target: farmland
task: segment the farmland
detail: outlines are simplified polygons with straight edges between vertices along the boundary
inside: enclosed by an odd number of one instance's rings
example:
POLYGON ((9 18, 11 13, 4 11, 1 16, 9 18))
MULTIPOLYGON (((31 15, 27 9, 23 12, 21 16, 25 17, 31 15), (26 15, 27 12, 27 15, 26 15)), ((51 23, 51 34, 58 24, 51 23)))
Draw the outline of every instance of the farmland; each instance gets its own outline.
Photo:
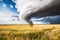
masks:
POLYGON ((19 25, 0 25, 0 40, 60 40, 60 25, 34 25, 33 27, 29 27, 31 26, 29 25, 20 24, 22 25, 17 24, 19 25))

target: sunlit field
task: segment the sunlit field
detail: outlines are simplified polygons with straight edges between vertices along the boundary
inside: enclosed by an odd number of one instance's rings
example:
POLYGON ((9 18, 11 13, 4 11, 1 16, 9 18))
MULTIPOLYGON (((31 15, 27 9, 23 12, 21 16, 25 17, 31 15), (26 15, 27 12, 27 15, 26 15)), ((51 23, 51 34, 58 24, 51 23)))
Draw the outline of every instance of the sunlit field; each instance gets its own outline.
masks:
POLYGON ((31 27, 30 25, 26 25, 22 24, 21 25, 17 24, 19 25, 0 25, 0 40, 60 40, 60 25, 35 25, 31 27))

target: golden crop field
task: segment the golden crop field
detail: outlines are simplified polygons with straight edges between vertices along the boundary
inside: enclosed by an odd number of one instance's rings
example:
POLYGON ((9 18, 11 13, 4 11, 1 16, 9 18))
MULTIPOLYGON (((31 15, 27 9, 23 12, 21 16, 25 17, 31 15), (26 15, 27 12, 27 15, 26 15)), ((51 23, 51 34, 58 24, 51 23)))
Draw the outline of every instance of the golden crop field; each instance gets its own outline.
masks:
POLYGON ((26 25, 22 24, 18 25, 20 24, 17 25, 17 24, 14 25, 0 25, 0 40, 60 40, 60 25, 35 25, 31 27, 30 25, 27 25, 25 24, 26 25))

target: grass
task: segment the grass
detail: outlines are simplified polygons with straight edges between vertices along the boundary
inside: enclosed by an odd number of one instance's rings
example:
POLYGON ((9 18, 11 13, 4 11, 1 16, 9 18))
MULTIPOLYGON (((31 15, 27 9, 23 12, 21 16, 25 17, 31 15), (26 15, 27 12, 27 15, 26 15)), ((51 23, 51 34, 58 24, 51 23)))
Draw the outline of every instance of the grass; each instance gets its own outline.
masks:
POLYGON ((60 25, 35 25, 32 27, 31 27, 28 25, 0 25, 0 40, 60 40, 60 25))

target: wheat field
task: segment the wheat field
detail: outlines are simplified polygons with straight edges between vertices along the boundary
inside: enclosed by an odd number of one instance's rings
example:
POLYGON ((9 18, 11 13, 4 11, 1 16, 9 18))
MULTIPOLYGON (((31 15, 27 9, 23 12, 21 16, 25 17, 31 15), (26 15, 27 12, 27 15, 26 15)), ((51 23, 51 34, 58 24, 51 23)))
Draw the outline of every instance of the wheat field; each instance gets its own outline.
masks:
POLYGON ((60 25, 35 25, 31 27, 30 25, 22 24, 17 24, 19 25, 16 24, 14 25, 0 25, 0 40, 60 40, 60 25))

